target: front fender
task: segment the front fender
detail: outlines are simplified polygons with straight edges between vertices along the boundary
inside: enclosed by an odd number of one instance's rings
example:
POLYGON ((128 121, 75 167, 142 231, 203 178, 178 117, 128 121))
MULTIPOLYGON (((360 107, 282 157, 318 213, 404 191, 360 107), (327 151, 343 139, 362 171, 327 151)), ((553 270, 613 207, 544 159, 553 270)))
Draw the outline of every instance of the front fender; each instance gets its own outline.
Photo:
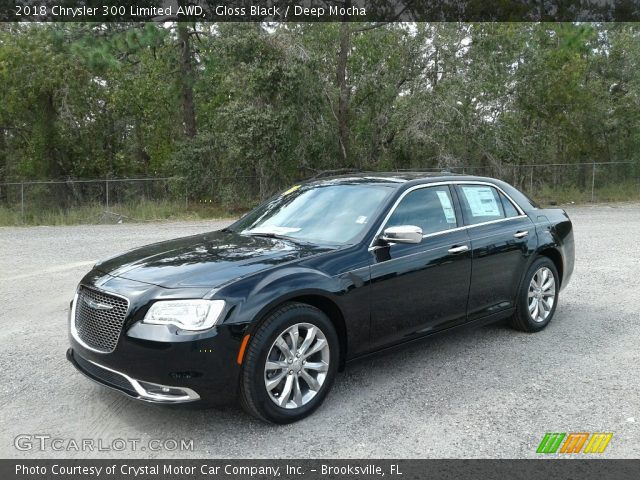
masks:
POLYGON ((346 335, 345 344, 349 344, 349 358, 368 346, 369 336, 369 301, 365 288, 369 273, 369 267, 332 277, 318 270, 301 266, 293 267, 269 272, 258 277, 245 279, 218 292, 221 296, 232 303, 233 310, 224 324, 244 324, 245 332, 250 334, 270 312, 288 301, 306 301, 319 307, 335 322, 342 322, 346 335), (329 302, 339 311, 340 319, 334 317, 331 312, 321 307, 329 302))
POLYGON ((270 311, 279 305, 288 301, 302 296, 315 295, 325 297, 338 305, 342 303, 340 297, 348 292, 348 285, 339 277, 331 277, 321 272, 301 267, 296 267, 282 271, 274 272, 266 276, 257 283, 246 299, 239 312, 243 316, 248 316, 254 320, 260 320, 270 311))

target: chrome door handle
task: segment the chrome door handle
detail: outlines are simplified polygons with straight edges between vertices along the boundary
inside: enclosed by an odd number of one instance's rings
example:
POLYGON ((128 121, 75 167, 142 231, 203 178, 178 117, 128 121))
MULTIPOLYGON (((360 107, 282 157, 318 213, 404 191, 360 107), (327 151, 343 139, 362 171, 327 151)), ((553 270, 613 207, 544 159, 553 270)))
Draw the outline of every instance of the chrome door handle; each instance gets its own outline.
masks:
POLYGON ((469 247, 465 245, 460 246, 454 247, 453 247, 448 250, 448 253, 451 254, 457 254, 465 252, 469 250, 469 247))
POLYGON ((516 238, 523 238, 527 236, 528 236, 529 232, 527 231, 519 231, 512 235, 516 238))

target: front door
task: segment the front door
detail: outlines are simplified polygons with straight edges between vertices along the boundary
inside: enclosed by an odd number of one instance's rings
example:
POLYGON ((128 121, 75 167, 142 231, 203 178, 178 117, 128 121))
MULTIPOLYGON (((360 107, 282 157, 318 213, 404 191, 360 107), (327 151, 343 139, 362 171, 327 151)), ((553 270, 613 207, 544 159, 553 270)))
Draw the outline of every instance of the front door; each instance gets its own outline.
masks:
POLYGON ((471 260, 470 243, 467 231, 462 227, 462 220, 449 185, 421 186, 409 191, 402 197, 383 228, 404 225, 419 226, 423 231, 423 241, 417 244, 396 244, 374 247, 371 271, 371 347, 375 348, 388 344, 397 343, 465 322, 467 301, 471 274, 471 260))

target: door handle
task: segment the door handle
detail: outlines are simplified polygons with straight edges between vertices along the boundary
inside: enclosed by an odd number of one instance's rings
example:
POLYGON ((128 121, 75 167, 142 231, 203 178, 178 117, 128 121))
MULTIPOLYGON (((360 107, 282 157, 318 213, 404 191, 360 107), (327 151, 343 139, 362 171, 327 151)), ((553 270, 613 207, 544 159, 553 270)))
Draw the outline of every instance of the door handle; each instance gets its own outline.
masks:
POLYGON ((455 246, 449 249, 448 252, 450 254, 459 254, 465 252, 469 250, 469 248, 467 245, 464 245, 460 246, 455 246))
POLYGON ((523 238, 527 236, 528 236, 529 232, 527 231, 519 231, 512 235, 516 238, 523 238))

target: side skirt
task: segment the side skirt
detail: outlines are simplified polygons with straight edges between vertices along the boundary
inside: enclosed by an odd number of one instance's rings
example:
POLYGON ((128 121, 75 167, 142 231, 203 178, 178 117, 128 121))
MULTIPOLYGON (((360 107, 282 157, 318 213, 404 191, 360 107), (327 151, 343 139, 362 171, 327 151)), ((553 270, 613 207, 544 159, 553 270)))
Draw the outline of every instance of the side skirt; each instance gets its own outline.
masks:
POLYGON ((384 355, 398 351, 409 345, 420 343, 437 336, 457 332, 458 330, 478 328, 507 319, 515 313, 515 308, 512 308, 459 325, 427 334, 394 344, 377 349, 347 360, 346 365, 354 363, 380 355, 384 355))

